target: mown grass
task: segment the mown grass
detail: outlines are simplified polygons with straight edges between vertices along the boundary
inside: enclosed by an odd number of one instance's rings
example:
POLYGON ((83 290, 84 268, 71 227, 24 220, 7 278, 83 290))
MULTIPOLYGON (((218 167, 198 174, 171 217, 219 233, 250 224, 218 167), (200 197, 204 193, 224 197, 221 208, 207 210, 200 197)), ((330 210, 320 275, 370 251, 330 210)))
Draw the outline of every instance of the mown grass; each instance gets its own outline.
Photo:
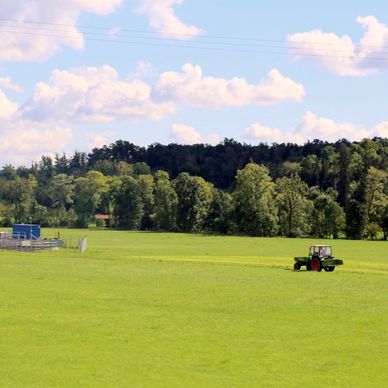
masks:
MULTIPOLYGON (((331 241, 336 256, 344 259, 345 265, 332 273, 294 272, 292 257, 306 254, 308 244, 320 242, 304 239, 267 239, 176 234, 138 233, 110 231, 87 231, 89 250, 83 255, 72 249, 40 253, 0 252, 0 365, 1 387, 120 386, 157 386, 180 387, 185 386, 342 387, 347 386, 378 387, 386 385, 388 353, 388 246, 387 242, 347 241, 331 241)), ((75 238, 85 232, 61 231, 62 236, 75 238)))

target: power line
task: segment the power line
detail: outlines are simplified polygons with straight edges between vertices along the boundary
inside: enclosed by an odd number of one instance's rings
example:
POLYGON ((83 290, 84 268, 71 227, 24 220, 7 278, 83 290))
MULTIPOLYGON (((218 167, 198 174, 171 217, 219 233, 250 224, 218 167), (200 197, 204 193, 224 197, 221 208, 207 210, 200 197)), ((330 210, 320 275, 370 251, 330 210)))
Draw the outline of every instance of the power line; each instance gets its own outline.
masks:
MULTIPOLYGON (((209 39, 220 39, 248 41, 270 42, 275 43, 284 43, 284 40, 257 38, 237 36, 215 35, 202 35, 179 33, 175 33, 159 31, 153 31, 130 29, 117 26, 104 27, 100 26, 80 25, 76 25, 61 23, 56 23, 43 21, 29 20, 17 20, 0 18, 0 23, 12 23, 18 25, 24 24, 29 25, 29 24, 36 25, 44 25, 73 28, 101 30, 110 30, 115 28, 119 28, 120 32, 125 31, 125 32, 152 35, 160 39, 165 39, 165 37, 170 37, 167 39, 175 39, 183 40, 178 37, 184 38, 209 39)), ((299 42, 291 42, 294 44, 311 44, 323 46, 338 47, 348 47, 348 44, 344 43, 328 43, 313 41, 301 41, 299 42)), ((388 49, 388 46, 372 45, 366 45, 359 43, 353 43, 354 46, 358 46, 366 48, 379 48, 388 49)))
MULTIPOLYGON (((268 44, 265 45, 261 44, 243 43, 208 41, 202 42, 197 40, 196 44, 213 44, 225 46, 240 47, 267 48, 283 49, 302 50, 312 50, 306 47, 291 47, 283 43, 278 45, 268 44)), ((66 37, 78 39, 78 37, 74 35, 80 31, 65 30, 56 28, 44 28, 40 27, 32 30, 40 33, 44 32, 56 32, 69 34, 71 35, 64 35, 65 39, 66 37)), ((102 36, 107 37, 111 40, 117 40, 122 41, 122 37, 112 37, 112 34, 108 31, 104 32, 81 32, 87 37, 102 36)), ((134 35, 128 37, 143 40, 162 40, 164 41, 169 40, 182 43, 183 44, 182 40, 169 38, 167 40, 160 37, 151 35, 151 36, 134 35)), ((16 33, 20 32, 27 33, 26 31, 18 31, 19 26, 8 25, 2 25, 0 20, 0 29, 4 32, 16 33)), ((324 49, 325 53, 342 53, 345 51, 328 48, 324 49)), ((381 52, 378 54, 388 54, 388 50, 387 52, 381 52)), ((63 37, 58 35, 52 35, 56 37, 63 37)), ((46 36, 50 36, 48 33, 46 36)))
MULTIPOLYGON (((261 54, 272 54, 289 55, 288 51, 295 56, 326 57, 342 59, 351 59, 350 55, 343 55, 347 51, 330 48, 324 49, 319 53, 307 47, 296 47, 284 44, 284 41, 253 38, 245 38, 250 42, 277 42, 281 44, 264 44, 242 43, 243 38, 232 37, 210 36, 206 37, 208 41, 198 39, 193 43, 188 44, 187 42, 177 38, 170 38, 166 39, 156 35, 156 33, 137 30, 123 29, 135 35, 124 35, 124 40, 122 36, 112 37, 109 31, 104 27, 83 26, 83 28, 94 29, 98 31, 79 31, 69 30, 77 27, 65 24, 45 22, 27 21, 18 22, 7 19, 0 19, 0 31, 16 34, 42 36, 57 38, 104 42, 133 45, 138 45, 158 47, 179 48, 219 51, 248 53, 261 54), (238 43, 234 42, 217 41, 217 39, 227 40, 228 39, 237 39, 242 40, 238 43), (287 50, 287 52, 277 51, 263 51, 263 49, 287 50), (77 36, 75 32, 81 32, 83 36, 77 36), (52 26, 56 28, 41 27, 43 26, 52 26), (66 29, 58 28, 59 27, 65 27, 66 29), (24 29, 24 25, 29 28, 24 29)), ((388 61, 388 51, 380 51, 374 56, 366 58, 369 60, 384 61, 388 61)), ((168 34, 170 35, 189 36, 193 36, 188 34, 168 34)), ((313 44, 312 42, 304 42, 304 45, 313 44)))

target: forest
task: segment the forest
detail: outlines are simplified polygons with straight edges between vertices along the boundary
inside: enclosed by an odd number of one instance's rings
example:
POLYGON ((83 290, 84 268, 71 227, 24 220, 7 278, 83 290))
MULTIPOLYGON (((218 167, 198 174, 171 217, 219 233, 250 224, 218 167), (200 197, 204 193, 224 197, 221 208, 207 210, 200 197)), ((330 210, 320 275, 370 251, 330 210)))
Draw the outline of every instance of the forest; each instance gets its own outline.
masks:
POLYGON ((317 140, 301 145, 294 144, 250 145, 227 139, 215 146, 204 144, 187 145, 171 144, 153 144, 147 147, 140 147, 121 139, 110 145, 94 149, 89 153, 76 152, 70 156, 65 155, 45 156, 30 166, 4 165, 0 171, 0 224, 4 227, 17 223, 35 222, 43 226, 87 228, 92 222, 104 227, 106 221, 94 219, 96 214, 104 214, 109 220, 109 227, 128 230, 143 230, 272 236, 365 239, 388 239, 388 139, 376 138, 351 143, 346 140, 330 143, 317 140))

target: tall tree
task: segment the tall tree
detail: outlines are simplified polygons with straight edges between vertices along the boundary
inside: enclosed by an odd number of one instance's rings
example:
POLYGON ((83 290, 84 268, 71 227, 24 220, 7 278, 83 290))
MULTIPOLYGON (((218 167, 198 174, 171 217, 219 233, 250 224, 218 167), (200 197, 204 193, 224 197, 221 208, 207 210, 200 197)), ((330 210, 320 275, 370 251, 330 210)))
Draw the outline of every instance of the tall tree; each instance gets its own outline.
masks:
POLYGON ((300 175, 302 168, 300 164, 301 163, 285 161, 287 162, 282 163, 279 168, 279 177, 289 177, 295 175, 300 175))
POLYGON ((212 186, 199 177, 195 177, 191 176, 187 173, 180 173, 174 182, 174 187, 177 194, 178 201, 177 210, 177 226, 179 231, 187 232, 200 231, 203 229, 206 218, 212 199, 212 186))
POLYGON ((100 202, 102 194, 106 188, 106 177, 101 173, 97 171, 89 171, 85 177, 80 177, 75 180, 75 206, 74 208, 78 218, 77 221, 78 226, 83 228, 87 227, 92 217, 95 213, 95 211, 100 202))
MULTIPOLYGON (((101 210, 109 215, 110 219, 112 218, 116 201, 116 198, 123 180, 117 176, 108 176, 106 179, 106 188, 102 191, 101 196, 101 200, 100 204, 101 210)), ((111 227, 114 223, 114 220, 110 225, 111 227)))
POLYGON ((73 203, 74 189, 75 187, 73 177, 65 174, 57 174, 52 180, 49 190, 48 194, 52 204, 53 208, 65 208, 73 203))
POLYGON ((305 235, 309 232, 309 221, 312 205, 307 197, 308 191, 308 187, 306 183, 304 183, 298 175, 293 174, 289 177, 284 177, 277 180, 276 184, 277 198, 276 198, 279 211, 279 217, 280 233, 289 237, 295 237, 305 235))
POLYGON ((338 201, 343 208, 346 204, 350 194, 351 172, 350 165, 351 161, 351 157, 350 153, 349 146, 344 144, 341 144, 339 152, 339 168, 338 187, 337 185, 338 193, 338 201))
POLYGON ((346 223, 345 230, 347 238, 352 239, 360 239, 364 237, 367 217, 366 218, 365 208, 360 202, 353 198, 348 201, 345 211, 346 215, 346 223))
POLYGON ((314 200, 311 218, 311 231, 313 235, 322 238, 338 238, 340 233, 344 230, 345 224, 345 214, 343 210, 331 195, 327 193, 322 193, 314 200))
POLYGON ((302 166, 301 175, 304 181, 308 183, 311 186, 315 186, 319 185, 322 166, 321 162, 317 155, 313 154, 312 154, 305 157, 302 162, 302 166))
POLYGON ((139 229, 144 212, 141 197, 141 193, 138 182, 132 177, 128 176, 122 178, 122 182, 116 196, 114 212, 118 225, 120 228, 132 230, 135 229, 139 229))
POLYGON ((337 189, 338 177, 338 160, 339 156, 335 149, 332 145, 327 145, 322 151, 322 157, 321 155, 322 163, 321 176, 320 183, 321 187, 325 190, 330 187, 337 189))
POLYGON ((155 173, 154 208, 155 215, 154 220, 155 228, 159 230, 173 231, 176 227, 176 219, 178 198, 168 174, 168 173, 159 170, 155 173))
POLYGON ((250 235, 265 236, 269 236, 276 233, 277 223, 277 213, 274 200, 275 194, 275 185, 269 175, 269 171, 267 167, 253 163, 249 163, 241 170, 237 171, 236 182, 236 188, 234 194, 236 220, 238 229, 242 232, 250 235))
POLYGON ((36 178, 32 177, 28 179, 24 179, 16 176, 16 180, 11 181, 11 188, 13 208, 12 215, 16 223, 22 223, 27 222, 29 217, 31 216, 31 212, 32 206, 35 202, 35 197, 34 192, 37 186, 36 178))
POLYGON ((388 235, 388 201, 387 201, 382 209, 379 219, 379 225, 380 225, 383 232, 383 238, 386 242, 388 235))
POLYGON ((65 225, 69 223, 66 221, 67 216, 66 212, 70 207, 73 203, 74 194, 75 186, 73 177, 65 174, 59 174, 54 176, 49 187, 48 192, 48 198, 50 199, 52 211, 53 218, 52 225, 55 226, 65 225))
POLYGON ((213 189, 213 197, 206 220, 205 224, 206 230, 217 233, 226 234, 234 230, 233 215, 233 200, 230 194, 218 189, 213 189))
POLYGON ((385 209, 388 203, 388 172, 378 169, 374 167, 370 167, 366 176, 365 199, 365 205, 367 220, 367 224, 366 228, 368 237, 376 238, 378 233, 385 230, 383 221, 384 217, 385 209))
POLYGON ((146 174, 141 174, 136 177, 138 183, 141 200, 143 204, 143 215, 141 221, 141 230, 149 230, 153 228, 154 204, 154 181, 153 176, 149 174, 145 175, 146 174))
POLYGON ((6 180, 12 180, 16 179, 17 174, 17 170, 11 165, 9 164, 7 164, 3 166, 0 172, 0 178, 2 178, 6 180))

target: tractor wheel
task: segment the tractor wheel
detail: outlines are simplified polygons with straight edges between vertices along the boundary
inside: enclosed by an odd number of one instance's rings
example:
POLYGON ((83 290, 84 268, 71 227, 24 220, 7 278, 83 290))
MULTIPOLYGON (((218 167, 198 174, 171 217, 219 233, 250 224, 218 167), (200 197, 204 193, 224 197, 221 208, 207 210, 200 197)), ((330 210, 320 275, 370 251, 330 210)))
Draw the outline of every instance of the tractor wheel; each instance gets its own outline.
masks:
POLYGON ((321 262, 319 258, 313 258, 311 261, 311 269, 312 271, 316 271, 320 272, 322 270, 322 266, 321 262))
POLYGON ((294 270, 295 270, 299 271, 301 267, 300 263, 296 262, 294 265, 294 270))
POLYGON ((333 272, 335 270, 335 266, 327 266, 329 267, 325 267, 327 268, 326 271, 331 272, 333 272))

